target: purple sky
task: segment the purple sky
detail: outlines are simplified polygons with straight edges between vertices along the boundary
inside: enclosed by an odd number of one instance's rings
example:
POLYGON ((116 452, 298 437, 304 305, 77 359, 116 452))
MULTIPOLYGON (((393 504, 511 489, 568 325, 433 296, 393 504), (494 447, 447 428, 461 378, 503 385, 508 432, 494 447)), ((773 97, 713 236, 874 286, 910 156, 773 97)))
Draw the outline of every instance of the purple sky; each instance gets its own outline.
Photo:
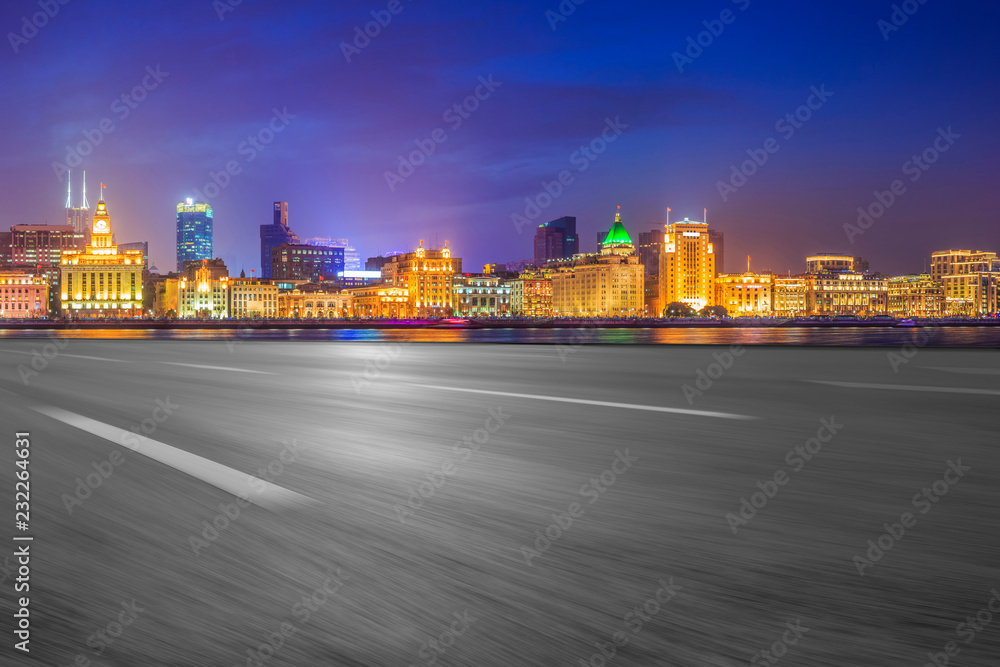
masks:
POLYGON ((348 63, 341 45, 390 2, 282 2, 244 0, 219 17, 222 0, 122 2, 70 0, 36 33, 23 30, 23 18, 40 11, 38 1, 8 0, 0 11, 7 52, 0 59, 7 97, 0 114, 6 139, 0 165, 11 200, 0 225, 63 222, 66 180, 53 163, 67 163, 67 147, 101 138, 73 173, 75 192, 86 167, 91 205, 103 180, 118 242, 149 240, 152 263, 165 272, 175 266, 175 204, 201 190, 232 160, 241 171, 210 200, 215 212, 215 251, 234 271, 259 269, 258 225, 269 222, 273 200, 289 201, 291 225, 300 236, 348 237, 364 257, 447 240, 469 268, 532 257, 533 225, 564 215, 578 216, 582 250, 594 250, 596 232, 609 226, 618 204, 632 236, 664 222, 668 205, 676 218, 700 219, 707 206, 710 223, 727 234, 727 270, 742 270, 748 253, 756 270, 803 271, 805 255, 818 251, 852 252, 870 259, 872 269, 890 273, 919 271, 932 250, 961 247, 1000 250, 996 198, 1000 131, 997 127, 1000 8, 988 2, 948 3, 930 0, 885 38, 878 21, 892 19, 892 2, 765 3, 755 0, 684 3, 586 1, 554 29, 546 10, 558 11, 559 2, 400 2, 401 11, 348 63), (898 178, 907 188, 879 220, 850 243, 843 227, 898 178), (574 179, 541 215, 519 233, 511 219, 565 169, 574 179), (724 202, 717 184, 771 137, 779 149, 724 202), (385 175, 439 128, 447 138, 414 173, 390 190, 385 175), (961 135, 915 183, 903 170, 907 160, 933 146, 939 127, 961 135), (792 135, 775 122, 809 101, 812 86, 833 92, 792 135), (600 136, 609 117, 629 126, 592 161, 574 153, 600 136), (490 75, 499 85, 457 126, 447 109, 466 100, 490 75), (674 55, 706 29, 704 22, 723 31, 679 70, 674 55), (294 115, 261 151, 242 143, 267 128, 276 108, 294 115), (132 110, 119 101, 145 79, 150 89, 132 110), (158 84, 147 74, 147 66, 168 73, 158 84), (103 118, 115 126, 108 134, 99 131, 103 118))

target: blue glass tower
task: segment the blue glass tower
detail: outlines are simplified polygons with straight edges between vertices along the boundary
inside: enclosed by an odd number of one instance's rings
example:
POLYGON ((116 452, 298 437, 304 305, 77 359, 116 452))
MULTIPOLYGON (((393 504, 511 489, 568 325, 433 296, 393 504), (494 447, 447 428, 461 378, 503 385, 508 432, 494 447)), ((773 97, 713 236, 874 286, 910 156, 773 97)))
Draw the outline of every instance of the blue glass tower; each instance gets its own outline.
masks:
POLYGON ((189 198, 186 203, 178 203, 177 208, 177 272, 183 272, 185 262, 196 261, 213 258, 213 210, 210 205, 202 202, 193 202, 189 198))

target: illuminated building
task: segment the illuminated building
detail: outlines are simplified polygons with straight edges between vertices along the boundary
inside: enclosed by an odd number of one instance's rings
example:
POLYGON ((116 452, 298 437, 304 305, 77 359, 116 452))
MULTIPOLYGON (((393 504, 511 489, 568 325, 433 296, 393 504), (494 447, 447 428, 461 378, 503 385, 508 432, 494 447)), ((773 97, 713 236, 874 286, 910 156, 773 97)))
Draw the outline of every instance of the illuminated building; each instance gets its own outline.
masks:
POLYGON ((176 211, 176 244, 177 272, 185 271, 185 262, 199 261, 213 258, 213 209, 208 203, 188 201, 177 204, 176 211))
POLYGON ((92 225, 91 213, 86 195, 86 181, 85 170, 83 173, 83 180, 82 201, 80 206, 73 206, 71 195, 71 170, 67 175, 67 194, 66 207, 67 225, 73 228, 74 232, 82 239, 81 245, 86 242, 86 237, 90 232, 92 225))
POLYGON ((636 317, 644 315, 644 270, 635 253, 635 248, 621 220, 620 209, 614 223, 602 242, 599 255, 579 255, 571 262, 561 264, 548 264, 554 269, 552 275, 552 308, 554 316, 589 317, 636 317))
POLYGON ((511 313, 517 317, 532 317, 537 318, 552 317, 552 279, 538 274, 523 274, 510 282, 511 292, 511 313))
POLYGON ((822 253, 806 258, 807 273, 813 274, 818 273, 832 273, 844 271, 848 272, 867 273, 869 268, 868 262, 859 257, 855 257, 838 253, 822 253))
POLYGON ((300 244, 300 238, 289 228, 288 215, 288 202, 274 202, 273 215, 273 224, 260 225, 261 273, 263 278, 272 278, 272 252, 274 248, 283 243, 294 245, 300 244))
POLYGON ((946 299, 946 314, 966 316, 991 315, 998 313, 998 283, 1000 283, 1000 260, 995 252, 962 250, 948 250, 933 252, 931 260, 931 276, 942 285, 946 299))
POLYGON ((534 240, 534 258, 536 266, 542 266, 546 261, 570 258, 579 253, 579 240, 576 229, 576 218, 571 216, 565 216, 558 219, 544 223, 537 228, 534 240))
POLYGON ((46 279, 50 288, 48 308, 51 315, 58 315, 61 309, 59 286, 60 282, 62 257, 64 251, 84 251, 87 235, 77 231, 71 225, 15 225, 10 228, 10 244, 6 253, 7 265, 46 279))
POLYGON ((274 318, 279 316, 279 306, 278 302, 279 290, 277 285, 266 279, 248 278, 241 271, 241 277, 229 279, 229 299, 228 308, 229 316, 233 318, 274 318))
POLYGON ((345 288, 350 287, 357 287, 375 285, 381 283, 382 279, 382 275, 380 270, 345 270, 338 280, 341 286, 345 288))
POLYGON ((661 229, 655 228, 648 232, 640 232, 638 235, 638 241, 637 250, 640 264, 644 266, 644 271, 647 276, 658 275, 659 270, 660 254, 663 247, 664 233, 661 229))
POLYGON ((341 292, 337 287, 308 284, 289 292, 282 292, 278 294, 278 316, 283 318, 328 319, 347 317, 351 313, 353 297, 349 292, 341 292))
POLYGON ((782 317, 797 317, 806 315, 806 295, 808 279, 801 276, 789 277, 775 276, 774 281, 772 307, 774 315, 782 317))
POLYGON ((409 319, 413 317, 407 288, 398 286, 378 285, 348 289, 344 291, 351 297, 352 316, 360 318, 374 318, 409 319))
POLYGON ((765 274, 743 273, 745 274, 721 274, 717 276, 715 285, 716 295, 714 305, 725 307, 728 315, 734 317, 744 316, 761 317, 771 316, 773 309, 774 276, 770 274, 765 274))
POLYGON ((898 318, 911 317, 937 318, 945 313, 945 299, 943 286, 929 274, 899 276, 890 278, 888 282, 888 314, 898 318))
POLYGON ((338 247, 343 248, 344 254, 344 271, 358 271, 362 270, 360 253, 349 243, 348 239, 323 237, 315 237, 306 240, 306 245, 333 247, 338 247))
POLYGON ((494 276, 484 276, 460 275, 453 278, 454 305, 456 314, 471 317, 505 317, 511 315, 511 287, 501 278, 494 276))
POLYGON ((383 283, 388 285, 407 288, 407 295, 409 302, 409 312, 418 318, 433 317, 446 317, 452 315, 454 311, 453 277, 461 272, 461 258, 453 258, 446 242, 443 249, 424 249, 422 240, 417 250, 406 254, 393 256, 382 268, 383 283))
POLYGON ((715 258, 715 274, 718 275, 725 272, 724 263, 724 233, 716 230, 708 229, 709 241, 712 245, 715 258))
POLYGON ((317 246, 282 243, 272 248, 271 265, 271 278, 276 279, 306 280, 312 282, 326 280, 335 281, 344 273, 344 248, 340 247, 317 246))
POLYGON ((177 318, 179 309, 179 292, 180 276, 176 273, 170 273, 165 275, 154 274, 148 276, 144 283, 143 293, 144 297, 143 307, 147 314, 157 318, 167 317, 177 318))
POLYGON ((842 316, 862 316, 885 315, 888 311, 887 280, 875 274, 851 272, 825 272, 806 275, 806 310, 809 315, 842 316))
POLYGON ((45 276, 38 275, 14 269, 0 270, 0 319, 35 319, 47 316, 49 311, 49 283, 45 276))
POLYGON ((659 268, 660 295, 658 305, 660 313, 672 302, 681 302, 697 310, 714 304, 716 267, 714 249, 707 223, 690 221, 686 217, 684 221, 668 224, 659 268))
POLYGON ((186 274, 179 278, 178 295, 178 318, 224 319, 229 317, 229 277, 222 260, 217 259, 210 263, 206 258, 200 265, 188 262, 186 274))
POLYGON ((119 252, 114 242, 109 212, 102 197, 94 212, 90 239, 83 250, 63 250, 60 267, 61 273, 60 285, 62 313, 66 316, 76 318, 136 317, 143 316, 142 280, 145 269, 140 251, 119 252))

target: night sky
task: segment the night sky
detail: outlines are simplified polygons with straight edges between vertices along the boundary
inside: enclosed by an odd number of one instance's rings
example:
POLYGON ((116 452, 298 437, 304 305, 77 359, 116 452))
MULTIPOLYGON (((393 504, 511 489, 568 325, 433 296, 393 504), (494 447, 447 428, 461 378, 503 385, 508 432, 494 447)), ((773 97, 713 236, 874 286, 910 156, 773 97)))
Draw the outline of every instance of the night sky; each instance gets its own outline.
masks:
POLYGON ((273 200, 288 200, 291 225, 300 236, 348 237, 364 257, 447 240, 466 267, 531 258, 534 225, 564 215, 578 216, 582 250, 594 251, 596 231, 608 228, 618 205, 632 235, 664 223, 668 205, 674 218, 700 219, 707 206, 710 224, 726 233, 727 270, 742 271, 749 253, 755 270, 803 272, 805 255, 818 251, 850 252, 870 259, 872 269, 888 273, 919 272, 932 250, 954 248, 1000 250, 998 207, 1000 9, 995 2, 909 1, 907 21, 891 32, 892 2, 769 2, 750 0, 679 3, 584 1, 568 16, 558 15, 560 2, 401 1, 392 15, 389 0, 298 2, 219 0, 67 1, 50 20, 39 31, 24 30, 22 18, 40 11, 38 0, 7 0, 0 11, 5 53, 0 58, 5 95, 0 117, 5 139, 0 163, 7 199, 0 225, 63 223, 66 180, 67 147, 100 138, 73 172, 75 199, 85 167, 91 206, 103 180, 118 242, 149 240, 151 260, 162 272, 175 268, 175 204, 199 191, 214 194, 215 251, 234 271, 259 269, 258 224, 270 222, 273 200), (844 227, 898 178, 906 191, 851 244, 844 227), (779 149, 724 201, 717 185, 771 137, 779 149), (565 169, 573 180, 521 234, 511 221, 565 169), (440 128, 434 153, 392 191, 385 176, 440 128), (934 145, 940 127, 958 136, 925 172, 905 163, 934 145), (775 124, 824 87, 831 93, 798 128, 775 124), (628 126, 594 160, 575 152, 601 136, 608 119, 628 126), (372 10, 392 18, 362 50, 354 48, 355 28, 373 20, 372 10), (723 30, 679 68, 677 58, 707 27, 723 30), (230 162, 240 170, 218 193, 205 185, 230 162), (483 98, 466 118, 446 111, 478 91, 483 98), (249 135, 269 139, 268 124, 281 129, 258 149, 246 142, 249 135), (144 100, 121 102, 137 85, 144 100), (276 109, 293 117, 271 123, 276 109))

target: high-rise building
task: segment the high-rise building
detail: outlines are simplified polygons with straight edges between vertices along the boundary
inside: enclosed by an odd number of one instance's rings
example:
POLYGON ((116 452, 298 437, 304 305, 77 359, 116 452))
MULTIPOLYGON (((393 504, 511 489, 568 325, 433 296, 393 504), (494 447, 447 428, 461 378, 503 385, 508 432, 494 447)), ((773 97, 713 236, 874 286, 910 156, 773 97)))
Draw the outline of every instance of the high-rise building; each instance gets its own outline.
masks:
POLYGON ((324 280, 335 281, 342 277, 344 270, 344 247, 335 247, 304 245, 282 243, 272 249, 271 266, 271 275, 273 279, 307 280, 311 282, 318 282, 324 280))
POLYGON ((709 241, 713 247, 713 253, 715 257, 715 272, 716 276, 725 272, 724 255, 724 234, 720 231, 708 229, 709 241))
POLYGON ((274 202, 272 224, 260 225, 261 273, 263 278, 272 278, 272 250, 283 243, 294 245, 300 245, 300 239, 289 227, 288 202, 274 202))
POLYGON ((997 314, 1000 288, 1000 259, 995 252, 963 250, 946 250, 934 252, 931 259, 931 276, 943 285, 946 304, 946 314, 964 316, 990 315, 997 314))
POLYGON ((714 304, 716 267, 714 249, 706 223, 686 219, 682 221, 668 224, 661 258, 659 274, 660 294, 657 306, 658 315, 672 302, 681 302, 697 310, 714 304))
POLYGON ((140 251, 119 252, 114 242, 110 216, 103 197, 94 212, 91 239, 82 252, 75 249, 63 251, 61 262, 61 276, 59 288, 61 293, 61 309, 65 316, 76 318, 136 317, 143 315, 143 274, 145 269, 140 251))
POLYGON ((185 202, 179 203, 176 208, 176 238, 177 272, 183 271, 185 262, 192 261, 199 261, 213 258, 213 208, 208 204, 189 199, 185 202))
POLYGON ((407 288, 408 307, 407 312, 420 318, 429 317, 446 317, 452 315, 455 309, 453 286, 453 279, 456 274, 461 274, 461 258, 453 258, 446 240, 443 249, 434 249, 424 248, 422 239, 418 248, 413 252, 395 256, 382 268, 383 284, 407 288))
POLYGON ((344 249, 344 271, 357 271, 361 270, 361 257, 359 252, 349 243, 348 239, 342 238, 318 237, 314 237, 306 240, 307 245, 334 247, 340 247, 344 249))
POLYGON ((70 250, 83 251, 89 234, 78 232, 71 225, 13 225, 10 234, 10 244, 7 250, 7 265, 47 279, 49 287, 49 311, 53 316, 58 315, 61 309, 59 288, 63 252, 70 250))
POLYGON ((665 234, 662 229, 655 228, 648 232, 640 232, 638 235, 638 243, 637 248, 640 264, 642 264, 646 275, 657 275, 659 270, 659 259, 660 253, 663 247, 665 234))
POLYGON ((586 317, 636 317, 644 315, 644 270, 635 252, 635 248, 621 220, 620 209, 614 223, 602 241, 599 254, 580 256, 571 261, 553 266, 552 281, 552 313, 557 316, 586 317))
POLYGON ((565 216, 538 226, 534 240, 534 258, 536 266, 542 266, 547 261, 551 260, 568 259, 579 253, 579 240, 576 229, 576 218, 571 216, 565 216))
POLYGON ((80 206, 73 206, 71 192, 71 170, 67 175, 67 195, 66 208, 67 224, 86 241, 90 231, 92 223, 91 212, 86 195, 86 178, 84 170, 83 177, 82 200, 80 206))

